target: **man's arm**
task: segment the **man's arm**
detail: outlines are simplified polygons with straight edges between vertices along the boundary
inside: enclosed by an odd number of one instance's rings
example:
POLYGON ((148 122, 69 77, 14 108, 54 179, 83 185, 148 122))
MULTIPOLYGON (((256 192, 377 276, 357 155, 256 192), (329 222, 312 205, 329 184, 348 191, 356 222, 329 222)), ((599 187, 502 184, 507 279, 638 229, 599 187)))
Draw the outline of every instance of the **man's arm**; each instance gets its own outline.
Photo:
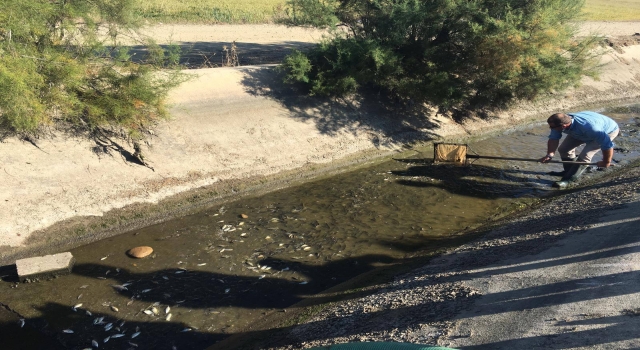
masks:
POLYGON ((544 163, 546 163, 550 161, 553 157, 559 145, 560 140, 556 139, 548 139, 547 151, 547 155, 539 160, 539 162, 544 163))
POLYGON ((602 161, 597 162, 597 166, 601 168, 605 168, 610 166, 611 164, 612 159, 613 155, 615 149, 611 148, 606 150, 602 150, 603 157, 602 161))

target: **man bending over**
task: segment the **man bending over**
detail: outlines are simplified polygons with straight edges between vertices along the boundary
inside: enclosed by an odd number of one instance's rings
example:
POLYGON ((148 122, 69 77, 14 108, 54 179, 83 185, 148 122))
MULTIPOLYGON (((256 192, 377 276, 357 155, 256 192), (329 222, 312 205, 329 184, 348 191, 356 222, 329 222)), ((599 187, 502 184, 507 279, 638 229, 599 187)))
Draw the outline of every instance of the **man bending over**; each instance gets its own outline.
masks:
MULTIPOLYGON (((575 161, 589 163, 598 150, 602 150, 603 159, 596 164, 600 169, 610 166, 614 152, 612 140, 619 134, 619 128, 617 123, 607 116, 591 111, 585 111, 576 113, 556 113, 549 117, 547 121, 551 130, 548 141, 547 150, 547 155, 538 161, 547 164, 554 156, 557 149, 563 161, 575 161), (578 157, 576 157, 576 147, 585 145, 578 157), (567 135, 561 145, 560 142, 563 133, 567 135)), ((560 172, 550 172, 551 175, 562 176, 561 180, 554 183, 553 187, 565 188, 572 182, 576 182, 589 165, 563 163, 564 170, 560 172)))

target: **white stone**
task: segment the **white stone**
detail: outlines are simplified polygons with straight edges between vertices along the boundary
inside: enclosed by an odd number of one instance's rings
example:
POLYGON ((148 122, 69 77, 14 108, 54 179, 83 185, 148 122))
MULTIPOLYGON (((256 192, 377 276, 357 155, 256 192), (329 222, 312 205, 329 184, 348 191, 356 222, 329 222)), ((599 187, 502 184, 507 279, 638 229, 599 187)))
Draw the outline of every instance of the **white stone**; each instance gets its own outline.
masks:
POLYGON ((70 252, 66 252, 57 254, 16 260, 16 265, 17 271, 20 281, 51 277, 70 273, 75 260, 70 252))

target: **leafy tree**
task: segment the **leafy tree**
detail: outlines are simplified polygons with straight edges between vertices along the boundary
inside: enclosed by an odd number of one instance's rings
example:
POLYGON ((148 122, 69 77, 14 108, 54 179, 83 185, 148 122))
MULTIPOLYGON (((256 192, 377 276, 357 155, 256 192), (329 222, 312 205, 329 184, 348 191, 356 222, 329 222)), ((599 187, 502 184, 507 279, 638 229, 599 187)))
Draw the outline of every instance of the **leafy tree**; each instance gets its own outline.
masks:
POLYGON ((149 47, 147 58, 135 62, 122 43, 122 36, 134 34, 137 28, 136 21, 130 16, 132 0, 0 0, 0 78, 0 130, 5 136, 13 134, 33 139, 48 129, 61 127, 96 138, 118 138, 136 142, 144 137, 150 125, 168 116, 163 102, 169 89, 183 81, 184 76, 176 69, 159 69, 177 65, 178 52, 174 49, 166 52, 150 41, 143 43, 149 47))
POLYGON ((303 84, 312 95, 342 95, 352 93, 362 86, 377 87, 399 98, 436 105, 443 109, 504 107, 515 99, 532 99, 546 92, 560 90, 576 84, 583 75, 596 75, 597 52, 593 50, 600 39, 594 36, 576 37, 576 21, 583 5, 583 0, 339 0, 328 4, 314 0, 314 6, 307 5, 313 0, 289 0, 288 5, 300 12, 311 11, 318 13, 332 11, 337 21, 327 20, 321 23, 310 21, 308 25, 327 26, 333 29, 334 36, 306 53, 295 52, 286 59, 280 68, 286 73, 285 82, 303 84))

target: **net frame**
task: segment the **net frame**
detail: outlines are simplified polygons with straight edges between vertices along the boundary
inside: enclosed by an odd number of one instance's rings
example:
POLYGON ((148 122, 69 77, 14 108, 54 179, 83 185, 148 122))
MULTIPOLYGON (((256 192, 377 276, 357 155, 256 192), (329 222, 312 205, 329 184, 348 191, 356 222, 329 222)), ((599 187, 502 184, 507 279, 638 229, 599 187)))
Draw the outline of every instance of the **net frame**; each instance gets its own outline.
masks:
POLYGON ((467 144, 445 143, 434 143, 434 163, 443 162, 452 163, 467 164, 467 156, 468 146, 467 144))

